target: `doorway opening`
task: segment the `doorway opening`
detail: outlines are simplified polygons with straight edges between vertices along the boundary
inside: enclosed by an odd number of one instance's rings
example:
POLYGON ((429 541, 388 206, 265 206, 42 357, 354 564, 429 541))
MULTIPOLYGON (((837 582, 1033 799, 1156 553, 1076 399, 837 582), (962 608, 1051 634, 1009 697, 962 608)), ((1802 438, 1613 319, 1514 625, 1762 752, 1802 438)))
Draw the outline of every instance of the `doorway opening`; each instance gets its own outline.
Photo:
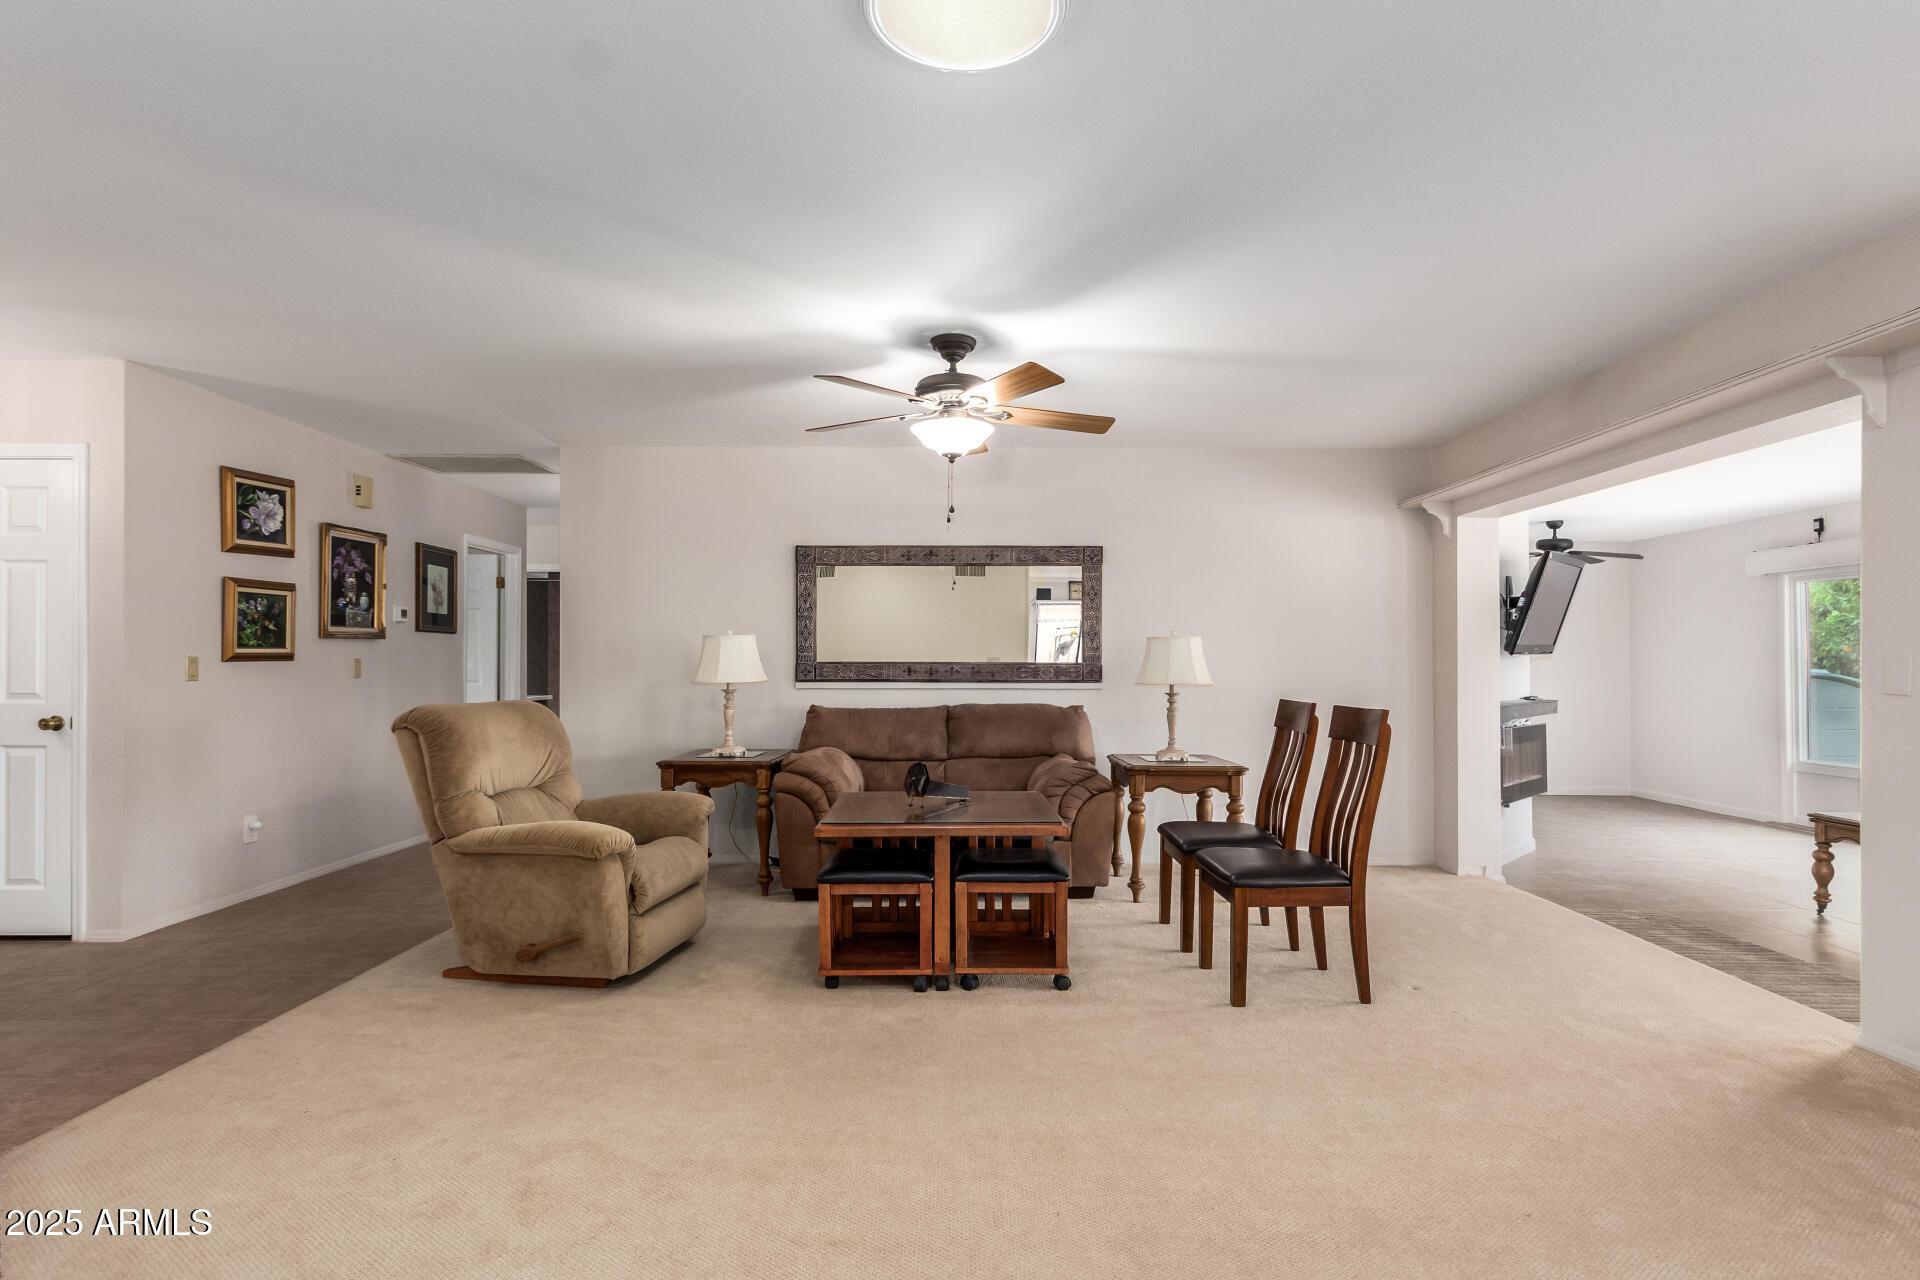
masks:
POLYGON ((522 549, 468 534, 463 540, 461 622, 463 662, 463 700, 469 703, 517 699, 524 696, 524 677, 525 587, 522 549))

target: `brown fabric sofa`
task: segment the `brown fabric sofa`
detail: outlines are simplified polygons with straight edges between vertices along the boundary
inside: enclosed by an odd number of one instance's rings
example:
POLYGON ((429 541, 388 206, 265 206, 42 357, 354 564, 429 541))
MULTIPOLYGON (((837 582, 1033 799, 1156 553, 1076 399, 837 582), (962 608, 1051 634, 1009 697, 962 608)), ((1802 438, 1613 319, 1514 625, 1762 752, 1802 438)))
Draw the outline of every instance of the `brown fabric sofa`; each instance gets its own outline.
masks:
POLYGON ((1054 800, 1073 831, 1066 841, 1074 888, 1082 897, 1110 879, 1116 809, 1112 785, 1095 766, 1091 725, 1083 707, 1031 704, 962 704, 908 708, 809 707, 798 750, 787 757, 775 779, 775 807, 782 885, 799 893, 815 889, 822 855, 812 829, 835 797, 850 790, 901 790, 908 766, 925 761, 934 778, 982 790, 1037 790, 1054 800))
POLYGON ((448 904, 461 957, 472 973, 447 974, 597 985, 644 968, 695 935, 704 924, 710 798, 689 793, 657 792, 584 799, 572 769, 570 742, 556 715, 535 702, 518 701, 464 705, 423 705, 404 712, 392 725, 432 847, 432 855, 448 904))

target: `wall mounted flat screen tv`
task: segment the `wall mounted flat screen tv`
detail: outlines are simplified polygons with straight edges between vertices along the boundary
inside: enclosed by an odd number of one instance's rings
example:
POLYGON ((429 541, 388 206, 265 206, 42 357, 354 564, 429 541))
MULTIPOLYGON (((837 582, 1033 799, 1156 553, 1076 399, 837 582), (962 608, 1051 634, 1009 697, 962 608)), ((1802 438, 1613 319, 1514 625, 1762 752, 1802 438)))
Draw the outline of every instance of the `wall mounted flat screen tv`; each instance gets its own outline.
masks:
POLYGON ((1506 653, 1516 655, 1539 655, 1553 652, 1584 566, 1581 561, 1559 553, 1549 552, 1541 555, 1535 562, 1518 607, 1511 616, 1506 636, 1506 653))

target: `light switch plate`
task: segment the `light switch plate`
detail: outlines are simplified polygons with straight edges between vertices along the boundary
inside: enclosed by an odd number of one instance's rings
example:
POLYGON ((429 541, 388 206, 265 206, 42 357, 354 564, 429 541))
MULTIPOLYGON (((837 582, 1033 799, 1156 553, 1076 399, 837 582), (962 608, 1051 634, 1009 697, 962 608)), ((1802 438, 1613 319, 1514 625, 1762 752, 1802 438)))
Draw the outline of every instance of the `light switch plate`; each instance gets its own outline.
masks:
POLYGON ((1895 696, 1913 696, 1913 682, 1914 654, 1906 652, 1895 652, 1886 654, 1883 665, 1883 693, 1895 696))
POLYGON ((404 624, 411 621, 411 610, 409 606, 395 603, 390 606, 390 621, 395 624, 404 624))
POLYGON ((357 679, 362 678, 362 659, 357 657, 353 659, 352 668, 352 678, 357 679))
POLYGON ((371 508, 373 504, 373 482, 371 477, 355 473, 352 478, 352 501, 355 508, 371 508))
POLYGON ((197 682, 199 678, 199 657, 189 655, 186 660, 186 673, 185 677, 188 682, 197 682))

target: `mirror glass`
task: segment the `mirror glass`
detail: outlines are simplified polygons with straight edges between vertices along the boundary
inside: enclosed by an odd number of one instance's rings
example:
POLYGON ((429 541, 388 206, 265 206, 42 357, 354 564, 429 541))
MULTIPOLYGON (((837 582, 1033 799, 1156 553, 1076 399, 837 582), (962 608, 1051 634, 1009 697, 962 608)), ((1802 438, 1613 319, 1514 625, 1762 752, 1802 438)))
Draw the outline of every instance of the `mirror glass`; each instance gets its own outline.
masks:
POLYGON ((917 565, 815 565, 816 628, 815 659, 822 663, 1015 663, 1076 664, 1082 662, 1082 568, 1078 565, 961 565, 949 566, 917 565))

